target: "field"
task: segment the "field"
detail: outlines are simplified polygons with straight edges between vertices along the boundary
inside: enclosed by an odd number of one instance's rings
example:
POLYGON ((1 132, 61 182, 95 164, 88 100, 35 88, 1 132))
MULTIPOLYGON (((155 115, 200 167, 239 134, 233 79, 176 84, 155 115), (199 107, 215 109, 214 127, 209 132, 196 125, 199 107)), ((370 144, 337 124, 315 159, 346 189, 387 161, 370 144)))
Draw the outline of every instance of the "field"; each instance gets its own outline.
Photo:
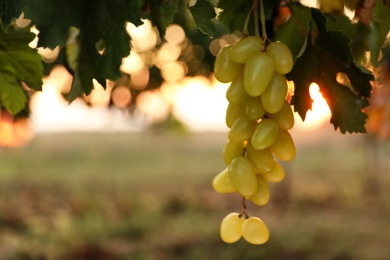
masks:
POLYGON ((390 157, 383 145, 378 147, 360 135, 344 136, 326 129, 315 134, 295 133, 299 156, 292 162, 285 164, 287 175, 286 181, 271 186, 271 203, 261 208, 248 203, 248 213, 262 218, 267 224, 271 233, 270 241, 263 246, 252 246, 243 241, 230 245, 221 242, 219 236, 219 225, 222 218, 231 211, 240 211, 240 197, 234 194, 224 195, 215 193, 211 186, 211 179, 224 167, 220 153, 227 135, 217 133, 177 135, 159 133, 131 134, 119 133, 115 134, 93 133, 37 135, 27 147, 17 148, 1 148, 0 153, 0 259, 133 259, 137 260, 204 259, 240 260, 253 259, 310 259, 317 260, 388 259, 390 252, 390 187, 387 161, 390 157))

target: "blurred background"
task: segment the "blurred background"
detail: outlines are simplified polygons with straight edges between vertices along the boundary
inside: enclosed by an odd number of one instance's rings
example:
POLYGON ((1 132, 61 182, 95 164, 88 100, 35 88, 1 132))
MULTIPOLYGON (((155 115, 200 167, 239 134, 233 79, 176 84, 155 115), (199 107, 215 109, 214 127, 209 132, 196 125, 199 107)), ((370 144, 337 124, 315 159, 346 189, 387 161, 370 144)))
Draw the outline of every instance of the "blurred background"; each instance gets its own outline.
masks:
MULTIPOLYGON (((107 91, 96 83, 92 94, 68 104, 62 96, 69 91, 72 77, 63 66, 56 65, 44 79, 43 91, 31 95, 29 118, 13 118, 2 111, 0 119, 0 259, 340 259, 387 259, 389 255, 390 220, 390 151, 389 136, 390 94, 387 75, 381 75, 372 97, 366 135, 341 135, 329 122, 331 112, 314 83, 311 88, 313 106, 304 123, 296 115, 296 125, 292 132, 297 148, 296 160, 283 164, 287 176, 283 182, 271 185, 271 202, 262 208, 248 203, 248 214, 261 217, 270 228, 271 238, 264 246, 254 246, 243 241, 230 245, 224 244, 219 237, 220 220, 228 213, 241 210, 241 197, 236 194, 218 194, 212 189, 211 182, 215 175, 224 169, 222 150, 227 138, 225 115, 227 104, 225 93, 228 85, 217 82, 212 75, 212 66, 216 54, 224 45, 238 41, 238 37, 227 34, 223 28, 218 29, 219 35, 213 40, 202 34, 195 28, 183 9, 176 23, 169 27, 165 37, 160 37, 149 21, 138 27, 128 23, 127 29, 132 39, 132 52, 123 61, 121 69, 124 76, 116 82, 109 82, 107 91)), ((46 63, 56 60, 59 50, 38 49, 46 63)), ((21 18, 16 22, 22 27, 30 22, 21 18)), ((70 37, 69 46, 75 43, 75 38, 70 37)))

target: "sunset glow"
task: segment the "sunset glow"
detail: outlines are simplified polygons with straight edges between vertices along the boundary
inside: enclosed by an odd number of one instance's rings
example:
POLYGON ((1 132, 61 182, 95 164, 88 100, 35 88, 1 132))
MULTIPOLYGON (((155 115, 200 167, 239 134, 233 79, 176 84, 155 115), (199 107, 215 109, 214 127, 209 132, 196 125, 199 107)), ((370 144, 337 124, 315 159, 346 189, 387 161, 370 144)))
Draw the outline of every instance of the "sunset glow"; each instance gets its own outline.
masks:
POLYGON ((314 130, 318 128, 323 125, 327 121, 329 121, 331 116, 331 112, 329 107, 319 90, 319 86, 315 83, 312 83, 309 90, 311 99, 313 100, 312 109, 307 111, 305 121, 303 122, 299 115, 295 112, 295 128, 299 130, 314 130))

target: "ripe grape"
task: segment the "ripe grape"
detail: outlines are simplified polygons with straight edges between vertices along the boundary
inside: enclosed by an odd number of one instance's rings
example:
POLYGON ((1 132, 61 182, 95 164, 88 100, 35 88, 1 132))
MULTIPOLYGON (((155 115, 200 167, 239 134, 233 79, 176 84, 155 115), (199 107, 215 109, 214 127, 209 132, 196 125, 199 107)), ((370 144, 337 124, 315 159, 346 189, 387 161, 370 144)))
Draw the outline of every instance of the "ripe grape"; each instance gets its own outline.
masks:
POLYGON ((239 213, 234 212, 229 214, 222 220, 220 228, 220 235, 222 240, 227 243, 233 243, 237 241, 241 238, 242 234, 242 226, 244 222, 244 220, 240 215, 239 213))
POLYGON ((244 104, 240 103, 239 104, 229 103, 229 104, 226 111, 226 125, 230 128, 232 127, 236 120, 240 117, 245 117, 245 109, 244 104))
POLYGON ((274 114, 269 114, 268 112, 267 116, 275 121, 282 130, 289 130, 293 127, 294 123, 294 116, 291 108, 289 103, 286 101, 284 101, 284 104, 281 110, 278 112, 274 114))
POLYGON ((232 81, 229 87, 226 92, 226 97, 229 102, 237 104, 241 102, 248 96, 245 90, 244 85, 243 79, 243 75, 239 75, 232 81))
POLYGON ((281 74, 285 74, 289 73, 292 69, 293 65, 293 59, 291 51, 289 49, 284 43, 280 42, 271 42, 266 49, 266 53, 271 57, 274 63, 275 71, 281 74))
POLYGON ((248 157, 251 161, 254 166, 260 173, 265 172, 271 171, 274 167, 275 160, 269 148, 264 149, 262 150, 258 150, 254 149, 250 143, 249 143, 246 148, 247 155, 248 157))
POLYGON ((271 80, 274 72, 274 65, 272 60, 267 54, 263 52, 259 52, 251 56, 247 61, 244 68, 244 86, 247 93, 251 96, 255 97, 261 95, 267 87, 271 80))
POLYGON ((239 63, 245 63, 250 56, 254 53, 258 52, 263 48, 263 44, 261 39, 259 37, 251 36, 243 39, 232 47, 230 51, 230 57, 234 62, 239 63))
POLYGON ((259 244, 263 244, 268 241, 269 237, 269 231, 266 225, 260 218, 254 217, 250 217, 243 222, 242 227, 242 235, 246 241, 252 244, 259 245, 259 244))
POLYGON ((289 132, 285 130, 280 130, 279 134, 277 138, 277 139, 273 145, 271 145, 271 152, 282 161, 288 161, 292 160, 295 156, 296 154, 296 150, 294 142, 289 132))
POLYGON ((236 191, 236 190, 232 184, 229 177, 228 169, 227 168, 222 171, 216 176, 214 178, 212 182, 212 183, 214 190, 220 193, 231 193, 236 191))
POLYGON ((256 177, 257 179, 257 189, 255 193, 250 197, 250 200, 254 203, 259 206, 263 206, 267 204, 270 198, 270 189, 268 184, 264 177, 258 174, 256 177))
POLYGON ((266 181, 271 182, 278 182, 282 181, 285 177, 285 172, 282 166, 276 161, 274 162, 274 166, 270 171, 266 172, 261 172, 262 177, 263 176, 266 181))
POLYGON ((262 150, 269 147, 277 140, 279 132, 279 127, 275 121, 271 119, 265 118, 264 117, 257 125, 255 131, 254 131, 251 139, 251 143, 254 148, 258 150, 262 150))
POLYGON ((256 127, 256 121, 252 121, 248 119, 245 117, 239 117, 233 125, 228 133, 228 139, 232 141, 237 143, 241 143, 246 140, 250 139, 256 127))
POLYGON ((265 110, 262 104, 261 97, 255 97, 247 96, 244 102, 245 109, 245 113, 248 119, 253 120, 258 120, 262 118, 265 114, 266 111, 265 110))
POLYGON ((243 144, 241 143, 236 143, 229 140, 228 140, 225 145, 223 151, 223 156, 225 164, 228 165, 231 161, 233 159, 236 157, 241 156, 243 156, 244 150, 243 144))
POLYGON ((269 84, 262 95, 261 96, 262 103, 264 108, 268 113, 272 113, 273 114, 279 112, 283 107, 283 105, 285 101, 288 89, 287 82, 285 76, 281 75, 280 74, 275 72, 269 84))
POLYGON ((231 60, 230 57, 229 53, 232 46, 228 44, 228 46, 223 47, 219 52, 216 57, 214 68, 214 71, 216 79, 221 82, 226 83, 231 82, 237 76, 242 73, 242 69, 243 65, 241 64, 236 63, 231 60))
POLYGON ((243 196, 242 213, 230 213, 222 220, 220 231, 222 240, 227 243, 232 243, 237 241, 243 236, 248 242, 256 245, 265 243, 269 238, 269 230, 263 221, 256 217, 247 217, 245 200, 250 200, 258 206, 266 205, 270 198, 270 191, 269 182, 281 182, 285 177, 285 171, 277 159, 286 161, 294 158, 296 151, 294 143, 288 130, 294 126, 294 115, 289 103, 286 99, 288 88, 285 74, 292 70, 293 59, 290 51, 287 46, 280 42, 273 42, 264 50, 263 41, 258 37, 249 36, 232 46, 223 47, 217 56, 214 69, 216 79, 225 83, 231 82, 226 92, 226 98, 229 102, 226 112, 226 124, 229 128, 228 139, 223 150, 223 160, 228 167, 215 176, 212 182, 214 190, 221 193, 231 193, 236 192, 243 196))
POLYGON ((256 174, 253 166, 249 159, 244 157, 235 157, 231 162, 228 167, 229 175, 230 180, 233 185, 237 191, 239 193, 244 196, 248 197, 252 195, 256 192, 257 188, 256 174))

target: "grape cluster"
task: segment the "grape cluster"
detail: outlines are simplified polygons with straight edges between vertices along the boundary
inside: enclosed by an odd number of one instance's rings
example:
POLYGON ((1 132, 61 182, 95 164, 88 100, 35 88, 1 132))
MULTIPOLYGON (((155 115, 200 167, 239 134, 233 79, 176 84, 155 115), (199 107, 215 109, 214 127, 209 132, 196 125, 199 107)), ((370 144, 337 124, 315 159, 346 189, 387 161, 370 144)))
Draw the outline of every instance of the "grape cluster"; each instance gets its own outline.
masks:
POLYGON ((224 46, 217 55, 214 69, 216 79, 224 83, 231 82, 226 94, 229 103, 226 113, 226 123, 229 128, 228 139, 223 151, 223 158, 227 167, 213 179, 213 186, 216 191, 222 193, 228 193, 237 192, 244 197, 243 213, 229 213, 222 222, 220 231, 222 240, 228 243, 236 242, 243 236, 250 244, 263 244, 270 238, 268 228, 262 220, 256 217, 248 217, 245 211, 245 198, 250 200, 255 204, 261 206, 268 204, 270 196, 270 190, 268 182, 280 182, 285 178, 285 171, 277 160, 288 161, 295 157, 296 150, 292 137, 288 131, 294 126, 294 117, 290 105, 286 99, 288 90, 287 82, 284 74, 290 72, 293 66, 292 54, 287 46, 280 42, 272 42, 265 48, 262 40, 258 37, 250 36, 233 45, 224 46))

